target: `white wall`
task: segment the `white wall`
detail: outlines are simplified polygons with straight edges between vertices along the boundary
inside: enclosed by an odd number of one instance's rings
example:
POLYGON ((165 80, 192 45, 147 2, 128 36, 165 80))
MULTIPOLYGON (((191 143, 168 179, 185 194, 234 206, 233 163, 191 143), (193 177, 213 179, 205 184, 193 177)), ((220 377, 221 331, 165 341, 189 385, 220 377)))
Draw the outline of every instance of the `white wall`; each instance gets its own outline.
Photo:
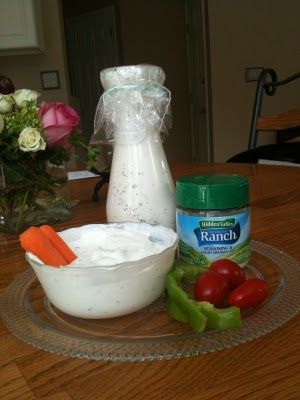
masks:
MULTIPOLYGON (((278 73, 279 80, 300 71, 300 0, 208 0, 211 56, 212 95, 214 157, 215 161, 225 161, 231 156, 247 148, 253 102, 256 88, 255 83, 246 83, 244 76, 246 67, 273 67, 278 73)), ((270 114, 286 110, 300 105, 300 79, 289 86, 280 89, 274 97, 265 97, 263 105, 263 113, 270 114)), ((274 136, 268 134, 262 134, 266 140, 274 136)))

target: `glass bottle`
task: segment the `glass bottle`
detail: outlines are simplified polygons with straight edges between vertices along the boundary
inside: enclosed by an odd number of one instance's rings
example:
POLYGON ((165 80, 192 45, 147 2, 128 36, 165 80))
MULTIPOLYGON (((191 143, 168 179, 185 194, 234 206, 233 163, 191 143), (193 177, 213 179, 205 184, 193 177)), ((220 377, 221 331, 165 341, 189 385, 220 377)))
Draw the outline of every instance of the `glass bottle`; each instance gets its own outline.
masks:
POLYGON ((98 114, 96 111, 96 129, 99 122, 105 125, 107 137, 113 137, 114 144, 109 186, 106 208, 108 222, 142 221, 154 224, 159 224, 175 229, 175 189, 161 139, 161 130, 166 131, 166 124, 170 111, 170 93, 163 85, 165 75, 161 68, 150 65, 139 65, 106 69, 101 72, 101 81, 105 91, 99 103, 98 114))

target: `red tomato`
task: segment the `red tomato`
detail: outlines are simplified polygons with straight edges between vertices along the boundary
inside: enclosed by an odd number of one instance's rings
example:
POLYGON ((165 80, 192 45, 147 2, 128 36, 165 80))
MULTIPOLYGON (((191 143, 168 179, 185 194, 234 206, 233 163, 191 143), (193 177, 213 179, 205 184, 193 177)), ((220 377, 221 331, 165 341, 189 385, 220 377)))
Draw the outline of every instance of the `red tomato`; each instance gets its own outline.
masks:
POLYGON ((210 265, 210 269, 216 272, 225 276, 228 280, 230 289, 234 289, 240 285, 246 280, 246 276, 242 268, 236 263, 228 259, 220 259, 215 261, 210 265))
POLYGON ((227 279, 224 276, 213 271, 207 271, 199 277, 194 287, 194 295, 196 300, 201 301, 206 301, 216 306, 220 306, 223 302, 229 291, 229 287, 227 279))
POLYGON ((261 279, 252 278, 247 280, 234 290, 230 294, 229 298, 229 302, 232 306, 236 306, 240 308, 254 307, 260 304, 267 298, 268 292, 268 287, 266 281, 261 279))

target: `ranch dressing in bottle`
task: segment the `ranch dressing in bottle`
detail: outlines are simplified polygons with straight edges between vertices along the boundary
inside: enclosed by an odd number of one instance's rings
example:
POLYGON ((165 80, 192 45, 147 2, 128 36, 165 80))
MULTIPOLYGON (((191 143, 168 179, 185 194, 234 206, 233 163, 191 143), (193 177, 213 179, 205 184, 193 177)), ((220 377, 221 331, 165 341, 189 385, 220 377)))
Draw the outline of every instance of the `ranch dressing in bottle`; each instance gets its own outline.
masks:
POLYGON ((108 222, 122 222, 131 221, 163 225, 175 229, 175 189, 161 140, 161 131, 166 131, 166 123, 170 110, 170 91, 162 86, 166 76, 160 67, 149 65, 134 66, 120 67, 103 70, 100 75, 105 92, 100 99, 95 119, 95 130, 102 124, 105 128, 107 139, 114 139, 114 146, 106 210, 108 222))

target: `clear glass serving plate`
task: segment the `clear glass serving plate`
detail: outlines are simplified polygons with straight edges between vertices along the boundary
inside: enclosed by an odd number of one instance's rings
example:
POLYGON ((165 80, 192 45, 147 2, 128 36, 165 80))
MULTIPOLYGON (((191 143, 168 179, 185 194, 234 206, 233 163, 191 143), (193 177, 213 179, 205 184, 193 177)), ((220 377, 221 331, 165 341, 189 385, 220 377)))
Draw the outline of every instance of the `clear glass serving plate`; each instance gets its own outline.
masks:
POLYGON ((92 320, 76 318, 65 314, 54 307, 47 299, 33 271, 29 269, 17 278, 7 289, 0 301, 0 315, 4 323, 14 335, 37 348, 67 356, 97 360, 124 361, 139 361, 168 359, 195 356, 235 346, 257 338, 274 330, 290 320, 300 309, 300 264, 294 258, 275 248, 260 242, 253 241, 251 260, 245 270, 248 277, 260 277, 267 280, 270 291, 268 298, 262 306, 243 312, 243 325, 239 329, 224 331, 206 331, 200 334, 195 333, 186 325, 172 320, 165 312, 163 297, 145 309, 127 316, 103 320, 92 320))

